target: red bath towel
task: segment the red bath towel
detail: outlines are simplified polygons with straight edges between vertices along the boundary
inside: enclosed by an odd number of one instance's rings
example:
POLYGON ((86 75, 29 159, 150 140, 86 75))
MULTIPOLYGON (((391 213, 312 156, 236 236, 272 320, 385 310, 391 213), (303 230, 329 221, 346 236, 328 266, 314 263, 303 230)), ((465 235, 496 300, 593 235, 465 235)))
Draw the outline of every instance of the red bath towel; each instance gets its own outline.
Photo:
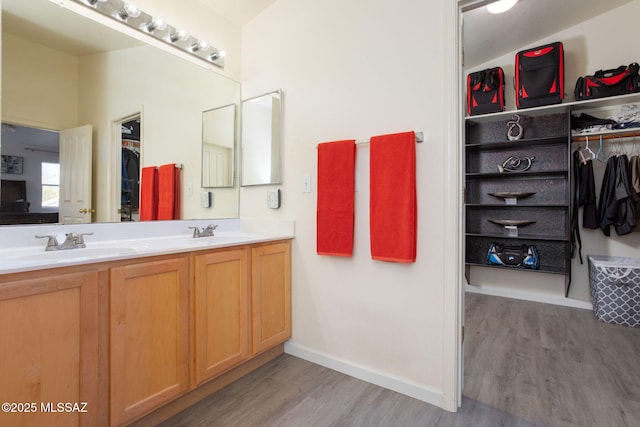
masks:
POLYGON ((155 166, 142 168, 141 174, 140 197, 140 220, 143 221, 156 220, 157 218, 158 195, 157 190, 157 169, 155 166))
POLYGON ((168 220, 179 219, 180 199, 179 189, 180 185, 179 174, 180 169, 176 168, 174 164, 161 165, 158 169, 158 220, 168 220))
POLYGON ((354 231, 355 152, 356 151, 355 140, 345 140, 341 141, 322 143, 318 145, 317 239, 317 254, 322 255, 328 255, 350 257, 353 251, 354 231))
POLYGON ((371 251, 372 259, 377 260, 405 263, 416 262, 417 208, 416 185, 416 141, 414 132, 402 133, 372 137, 370 141, 370 229, 371 251))

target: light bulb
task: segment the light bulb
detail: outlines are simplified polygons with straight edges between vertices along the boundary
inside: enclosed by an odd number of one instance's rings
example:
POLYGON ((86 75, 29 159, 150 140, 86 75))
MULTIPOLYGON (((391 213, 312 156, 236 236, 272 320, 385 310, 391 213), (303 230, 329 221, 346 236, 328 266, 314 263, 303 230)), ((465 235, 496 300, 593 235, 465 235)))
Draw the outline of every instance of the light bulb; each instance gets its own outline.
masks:
POLYGON ((175 43, 179 41, 183 41, 188 39, 189 38, 189 34, 184 30, 182 28, 171 33, 168 37, 168 41, 172 43, 175 43))
POLYGON ((198 41, 192 44, 191 43, 190 49, 192 52, 196 52, 200 50, 203 50, 208 48, 208 45, 206 41, 202 40, 198 40, 198 41))
POLYGON ((497 14, 505 12, 510 9, 516 4, 518 0, 500 0, 487 5, 487 9, 490 13, 497 14))
POLYGON ((122 21, 126 21, 130 18, 135 18, 140 16, 141 12, 136 6, 128 2, 123 3, 123 7, 114 12, 114 16, 122 21))
POLYGON ((209 56, 210 61, 216 61, 216 60, 224 58, 226 56, 226 52, 224 51, 218 51, 211 53, 209 56))
POLYGON ((167 25, 161 18, 154 17, 149 21, 141 25, 142 29, 147 32, 152 33, 157 30, 160 31, 166 29, 167 25))

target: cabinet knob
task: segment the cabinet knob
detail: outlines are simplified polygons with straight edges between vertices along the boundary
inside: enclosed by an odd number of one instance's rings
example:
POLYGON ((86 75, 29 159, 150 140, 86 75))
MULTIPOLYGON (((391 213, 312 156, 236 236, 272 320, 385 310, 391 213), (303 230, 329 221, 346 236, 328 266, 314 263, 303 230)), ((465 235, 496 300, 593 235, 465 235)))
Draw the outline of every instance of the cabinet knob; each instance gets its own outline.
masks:
POLYGON ((83 209, 79 209, 79 213, 85 214, 88 213, 95 213, 95 209, 87 208, 81 208, 83 209))

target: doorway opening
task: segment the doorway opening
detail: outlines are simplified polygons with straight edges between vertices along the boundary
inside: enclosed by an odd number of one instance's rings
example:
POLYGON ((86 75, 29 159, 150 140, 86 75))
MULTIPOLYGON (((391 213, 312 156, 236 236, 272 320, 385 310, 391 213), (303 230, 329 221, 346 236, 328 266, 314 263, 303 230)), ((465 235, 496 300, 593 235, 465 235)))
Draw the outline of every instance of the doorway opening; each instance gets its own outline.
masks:
POLYGON ((0 218, 0 224, 53 223, 58 222, 58 216, 60 192, 60 163, 59 132, 2 122, 2 143, 1 150, 2 158, 0 218))
POLYGON ((137 115, 124 119, 120 124, 119 142, 121 157, 120 192, 120 207, 118 211, 120 215, 120 222, 139 221, 139 198, 140 180, 141 136, 141 117, 138 113, 137 115))

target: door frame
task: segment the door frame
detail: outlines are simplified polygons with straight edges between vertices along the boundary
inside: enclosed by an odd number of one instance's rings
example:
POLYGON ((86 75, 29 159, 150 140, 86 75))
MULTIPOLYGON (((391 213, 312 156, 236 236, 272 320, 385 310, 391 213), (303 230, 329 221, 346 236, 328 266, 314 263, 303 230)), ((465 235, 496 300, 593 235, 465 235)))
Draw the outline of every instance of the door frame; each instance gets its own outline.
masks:
POLYGON ((442 392, 443 408, 450 411, 457 411, 462 403, 462 394, 464 375, 463 329, 464 321, 463 286, 464 268, 463 245, 463 193, 461 141, 463 140, 462 68, 461 15, 463 0, 456 2, 442 0, 443 26, 443 62, 442 69, 445 83, 442 105, 444 116, 443 132, 445 143, 445 179, 444 222, 445 240, 442 247, 446 254, 443 275, 443 319, 443 388, 442 392))
POLYGON ((140 167, 142 170, 144 152, 143 147, 144 132, 143 125, 143 108, 141 107, 138 112, 132 113, 111 121, 110 132, 110 150, 112 161, 109 171, 114 173, 108 176, 108 181, 111 188, 109 204, 108 205, 110 222, 121 222, 119 210, 121 205, 121 189, 122 167, 122 139, 121 124, 139 118, 140 122, 140 167))

